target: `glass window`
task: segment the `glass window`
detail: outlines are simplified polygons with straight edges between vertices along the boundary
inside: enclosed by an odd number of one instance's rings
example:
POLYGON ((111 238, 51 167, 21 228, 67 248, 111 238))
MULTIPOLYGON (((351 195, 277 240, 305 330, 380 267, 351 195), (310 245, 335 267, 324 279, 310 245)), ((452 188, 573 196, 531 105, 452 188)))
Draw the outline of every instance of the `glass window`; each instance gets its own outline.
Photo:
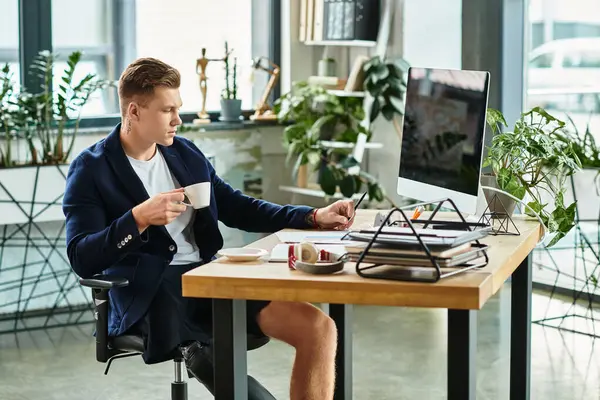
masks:
MULTIPOLYGON (((88 74, 93 73, 104 79, 119 79, 114 68, 114 45, 112 35, 112 6, 115 2, 107 0, 52 0, 52 42, 53 50, 59 57, 54 69, 54 86, 61 84, 61 73, 66 67, 66 58, 72 51, 79 50, 83 52, 82 61, 77 65, 74 80, 76 82, 88 74)), ((118 102, 115 89, 110 89, 93 95, 81 112, 83 116, 94 116, 118 112, 118 102)))
MULTIPOLYGON (((249 79, 252 53, 251 1, 247 0, 199 0, 179 2, 177 7, 165 7, 165 0, 136 0, 136 52, 138 57, 156 57, 170 64, 181 72, 181 94, 183 102, 182 111, 200 111, 202 103, 199 81, 199 76, 196 71, 196 60, 201 57, 201 49, 206 47, 206 57, 210 59, 223 59, 225 41, 228 41, 229 48, 233 50, 232 57, 237 58, 238 64, 237 80, 238 84, 238 96, 242 101, 242 108, 252 109, 252 87, 249 79)), ((210 61, 206 69, 207 81, 207 111, 219 110, 221 90, 225 87, 224 63, 217 61, 210 61)))
MULTIPOLYGON (((223 59, 225 40, 233 51, 230 61, 237 57, 237 72, 238 94, 244 109, 253 109, 252 86, 250 81, 252 50, 252 2, 235 0, 199 0, 179 2, 176 7, 165 6, 165 0, 132 0, 133 2, 119 2, 110 0, 52 0, 52 36, 54 51, 62 57, 62 62, 55 67, 62 70, 66 56, 73 50, 83 50, 84 58, 76 70, 79 77, 89 73, 95 73, 102 78, 114 80, 118 79, 124 67, 138 57, 155 57, 177 68, 181 74, 181 94, 183 102, 182 112, 197 112, 201 110, 202 98, 196 66, 196 60, 201 57, 201 49, 206 47, 206 57, 216 60, 209 62, 206 72, 208 78, 206 111, 218 111, 220 107, 220 94, 225 85, 224 63, 216 59, 223 59), (116 24, 124 23, 124 15, 129 16, 131 31, 127 35, 133 39, 128 41, 120 35, 115 38, 116 24), (132 7, 131 13, 112 7, 132 7)), ((116 89, 99 93, 91 99, 82 111, 82 116, 94 116, 119 113, 116 89)))
POLYGON ((592 133, 600 131, 600 65, 600 2, 596 0, 529 0, 529 32, 536 31, 535 41, 530 41, 530 54, 527 75, 526 109, 536 106, 542 106, 556 116, 564 120, 571 118, 580 132, 585 132, 588 122, 592 133))
POLYGON ((550 68, 552 65, 552 63, 554 55, 553 53, 544 53, 534 58, 530 63, 530 68, 550 68))
POLYGON ((9 62, 10 71, 13 75, 13 82, 18 85, 20 81, 20 76, 18 50, 19 49, 18 4, 18 0, 0 0, 0 5, 2 8, 2 13, 0 13, 0 62, 1 66, 9 62))
POLYGON ((596 24, 582 23, 574 23, 560 22, 554 24, 553 30, 555 31, 553 35, 554 39, 561 39, 583 37, 589 37, 600 36, 600 25, 596 24))
POLYGON ((566 68, 600 68, 600 47, 598 50, 586 51, 587 50, 574 51, 570 51, 565 54, 563 62, 563 66, 566 68))

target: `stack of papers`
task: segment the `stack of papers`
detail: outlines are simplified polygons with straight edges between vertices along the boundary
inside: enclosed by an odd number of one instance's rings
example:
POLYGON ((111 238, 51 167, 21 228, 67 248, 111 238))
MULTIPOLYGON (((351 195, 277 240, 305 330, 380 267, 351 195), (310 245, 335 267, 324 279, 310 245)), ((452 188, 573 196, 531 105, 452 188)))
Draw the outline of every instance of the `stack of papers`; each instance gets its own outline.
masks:
MULTIPOLYGON (((487 231, 456 231, 448 230, 416 229, 417 233, 422 241, 428 248, 432 257, 440 267, 453 267, 484 258, 488 247, 475 241, 487 236, 487 231)), ((432 261, 410 228, 392 227, 384 227, 376 237, 370 249, 362 260, 367 263, 410 266, 433 266, 432 261)), ((348 238, 355 242, 346 245, 346 250, 349 256, 350 261, 356 261, 377 232, 377 228, 349 232, 348 238)))
POLYGON ((329 244, 340 244, 342 238, 349 232, 345 231, 324 231, 320 232, 310 231, 281 231, 276 233, 279 240, 284 243, 296 243, 305 242, 329 244))

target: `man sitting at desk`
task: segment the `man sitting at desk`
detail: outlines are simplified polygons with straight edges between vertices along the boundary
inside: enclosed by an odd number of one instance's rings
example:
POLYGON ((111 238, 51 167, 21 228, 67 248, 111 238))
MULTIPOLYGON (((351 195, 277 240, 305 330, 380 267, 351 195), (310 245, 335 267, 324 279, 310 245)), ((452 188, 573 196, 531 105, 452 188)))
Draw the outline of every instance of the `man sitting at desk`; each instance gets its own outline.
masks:
MULTIPOLYGON (((131 333, 142 334, 145 346, 143 358, 147 364, 161 362, 182 353, 188 369, 212 391, 212 376, 202 376, 202 367, 212 352, 207 349, 212 333, 212 304, 210 299, 182 298, 181 275, 191 269, 211 260, 223 244, 217 221, 238 229, 257 232, 272 232, 285 228, 305 228, 346 229, 351 223, 354 210, 352 201, 339 201, 325 208, 315 209, 303 206, 281 206, 246 196, 221 180, 201 151, 189 140, 176 136, 177 126, 183 124, 178 114, 182 104, 179 93, 180 75, 176 69, 156 59, 144 58, 131 63, 120 77, 118 88, 122 120, 108 136, 85 150, 74 159, 69 170, 63 204, 66 219, 67 251, 72 268, 80 277, 89 278, 102 272, 129 279, 129 286, 110 290, 109 335, 115 336, 131 333), (211 206, 198 210, 180 204, 185 200, 182 188, 198 182, 211 182, 211 206)), ((247 329, 250 334, 267 336, 284 341, 297 349, 291 382, 291 399, 309 399, 324 400, 333 398, 336 329, 331 319, 319 309, 307 303, 248 301, 247 329)), ((273 399, 272 395, 253 378, 248 376, 249 399, 273 399)))

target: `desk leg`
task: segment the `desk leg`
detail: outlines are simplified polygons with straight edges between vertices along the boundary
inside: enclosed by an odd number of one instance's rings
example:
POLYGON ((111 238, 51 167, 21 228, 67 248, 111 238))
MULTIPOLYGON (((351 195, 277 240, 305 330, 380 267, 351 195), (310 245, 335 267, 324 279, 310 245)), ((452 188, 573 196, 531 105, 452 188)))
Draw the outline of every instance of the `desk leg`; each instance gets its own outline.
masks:
POLYGON ((213 346, 215 391, 215 400, 247 400, 247 363, 246 300, 213 299, 213 346))
POLYGON ((531 308, 532 286, 532 273, 531 256, 529 255, 512 274, 511 301, 511 348, 510 371, 510 400, 528 400, 530 396, 531 337, 531 308))
POLYGON ((352 305, 338 304, 329 304, 329 315, 335 321, 338 333, 336 360, 336 378, 334 396, 334 400, 352 400, 352 310, 352 305))
POLYGON ((473 310, 460 310, 448 309, 448 341, 447 380, 448 400, 471 400, 475 399, 476 393, 476 364, 477 342, 477 311, 473 310))

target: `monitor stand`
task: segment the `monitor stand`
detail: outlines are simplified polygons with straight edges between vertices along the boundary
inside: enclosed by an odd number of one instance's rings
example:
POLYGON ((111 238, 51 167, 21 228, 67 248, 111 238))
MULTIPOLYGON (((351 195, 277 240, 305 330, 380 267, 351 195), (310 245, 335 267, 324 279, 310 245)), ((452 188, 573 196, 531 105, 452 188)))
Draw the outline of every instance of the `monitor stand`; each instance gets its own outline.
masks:
POLYGON ((479 222, 486 211, 488 205, 481 185, 478 185, 478 191, 477 202, 475 214, 467 214, 463 213, 463 215, 468 222, 479 222))

